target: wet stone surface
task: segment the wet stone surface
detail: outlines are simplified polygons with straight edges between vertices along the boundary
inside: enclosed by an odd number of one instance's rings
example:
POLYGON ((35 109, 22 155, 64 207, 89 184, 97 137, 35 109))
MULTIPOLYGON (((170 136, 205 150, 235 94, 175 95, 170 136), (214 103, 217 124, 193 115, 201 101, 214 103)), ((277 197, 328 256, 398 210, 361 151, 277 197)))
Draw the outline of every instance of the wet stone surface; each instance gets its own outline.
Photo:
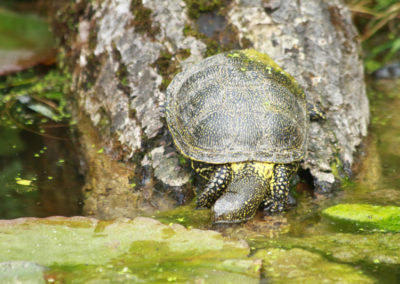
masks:
MULTIPOLYGON (((231 283, 259 283, 261 260, 248 258, 249 248, 244 241, 233 241, 222 237, 218 232, 187 229, 178 224, 165 225, 153 219, 139 217, 133 220, 123 219, 108 222, 82 217, 67 218, 53 217, 45 219, 25 218, 8 221, 0 221, 0 280, 2 276, 3 268, 11 266, 10 261, 29 264, 30 270, 26 270, 26 276, 37 284, 41 272, 42 278, 50 282, 71 282, 86 283, 90 281, 105 281, 129 283, 146 282, 177 282, 196 281, 211 283, 223 279, 231 283)), ((12 264, 14 274, 8 275, 10 281, 16 281, 21 277, 18 271, 18 266, 12 264)))

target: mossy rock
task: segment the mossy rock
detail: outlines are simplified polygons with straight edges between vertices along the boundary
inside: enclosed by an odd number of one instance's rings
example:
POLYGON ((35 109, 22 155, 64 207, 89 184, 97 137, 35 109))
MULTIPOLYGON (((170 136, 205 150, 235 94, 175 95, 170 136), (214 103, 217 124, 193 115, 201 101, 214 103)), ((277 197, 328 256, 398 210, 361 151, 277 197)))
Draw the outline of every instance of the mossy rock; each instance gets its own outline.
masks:
MULTIPOLYGON (((112 221, 103 221, 82 217, 51 217, 42 219, 36 218, 24 218, 0 222, 0 267, 12 262, 33 263, 33 267, 43 267, 42 278, 49 282, 62 283, 101 283, 136 283, 140 282, 165 283, 171 282, 178 283, 196 282, 203 283, 214 283, 219 279, 224 279, 225 283, 259 283, 261 261, 248 258, 249 248, 245 242, 228 240, 216 232, 212 231, 185 228, 178 224, 165 225, 153 219, 138 217, 133 220, 123 219, 112 221)), ((40 283, 37 273, 41 271, 36 269, 31 274, 33 283, 40 283)), ((13 283, 22 277, 19 272, 14 278, 8 280, 13 283)))
POLYGON ((322 211, 322 215, 328 219, 338 224, 343 224, 358 229, 375 229, 385 231, 400 232, 400 207, 392 206, 378 206, 366 204, 338 204, 322 211))
POLYGON ((177 223, 186 226, 194 227, 199 228, 206 228, 210 226, 211 210, 197 210, 195 202, 191 202, 189 205, 179 206, 175 208, 170 210, 162 211, 155 216, 155 218, 165 224, 173 223, 177 223))
POLYGON ((0 262, 0 283, 15 284, 45 284, 46 282, 43 277, 43 273, 46 268, 34 263, 30 262, 18 261, 12 261, 8 262, 0 262))
POLYGON ((349 264, 362 263, 367 266, 384 265, 400 265, 400 234, 396 233, 374 233, 362 234, 340 233, 330 233, 326 234, 320 234, 304 237, 299 237, 281 236, 280 238, 259 240, 252 242, 251 246, 255 248, 281 248, 285 249, 300 248, 308 251, 317 252, 333 261, 349 264))
POLYGON ((297 248, 286 250, 284 249, 272 248, 265 250, 259 250, 253 257, 263 259, 263 277, 269 280, 268 283, 343 283, 375 283, 375 281, 350 265, 332 262, 325 259, 321 255, 297 248))

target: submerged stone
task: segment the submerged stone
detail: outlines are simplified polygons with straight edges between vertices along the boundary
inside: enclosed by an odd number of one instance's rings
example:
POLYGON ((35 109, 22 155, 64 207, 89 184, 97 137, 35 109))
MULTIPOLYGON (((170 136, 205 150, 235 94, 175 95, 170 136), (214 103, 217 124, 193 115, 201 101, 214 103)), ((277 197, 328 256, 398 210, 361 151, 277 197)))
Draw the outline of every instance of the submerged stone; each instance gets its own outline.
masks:
POLYGON ((125 219, 120 219, 113 221, 99 221, 95 219, 80 217, 53 217, 44 219, 34 218, 26 218, 0 221, 0 262, 18 261, 33 262, 48 268, 42 273, 48 281, 59 283, 83 283, 103 281, 127 283, 150 282, 164 283, 171 282, 214 282, 218 279, 228 279, 230 283, 259 283, 261 262, 247 257, 249 253, 249 246, 244 241, 232 241, 223 237, 218 232, 198 229, 189 229, 177 224, 165 225, 153 219, 138 217, 133 220, 125 219))
POLYGON ((46 282, 43 276, 44 267, 32 262, 20 261, 8 261, 6 262, 0 262, 0 283, 15 284, 42 284, 46 283, 46 282))
POLYGON ((361 234, 339 233, 329 233, 321 235, 314 235, 306 237, 296 237, 282 236, 278 239, 258 239, 250 245, 255 248, 282 248, 286 249, 297 248, 301 248, 308 251, 317 252, 333 261, 350 264, 361 263, 368 266, 378 265, 400 265, 400 234, 396 233, 377 233, 361 234))
POLYGON ((210 222, 211 214, 210 210, 196 210, 196 205, 194 201, 188 205, 180 206, 170 210, 162 211, 155 216, 156 219, 162 222, 167 224, 172 223, 177 223, 185 226, 189 226, 197 228, 206 228, 210 226, 210 222))
POLYGON ((360 229, 376 229, 386 231, 400 232, 400 207, 394 206, 380 206, 365 204, 338 204, 322 211, 323 216, 337 223, 344 223, 347 225, 353 226, 360 229))
POLYGON ((260 250, 253 257, 263 259, 263 277, 269 280, 268 283, 354 283, 375 283, 375 281, 350 265, 332 262, 325 259, 321 255, 297 248, 287 250, 276 248, 270 248, 272 249, 260 250))

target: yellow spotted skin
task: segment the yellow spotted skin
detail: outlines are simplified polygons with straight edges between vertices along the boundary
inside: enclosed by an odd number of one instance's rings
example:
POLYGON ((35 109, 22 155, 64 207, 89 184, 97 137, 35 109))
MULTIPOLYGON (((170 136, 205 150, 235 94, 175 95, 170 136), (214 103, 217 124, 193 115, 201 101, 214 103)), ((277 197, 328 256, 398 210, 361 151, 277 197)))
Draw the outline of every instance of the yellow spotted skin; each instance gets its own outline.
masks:
POLYGON ((324 116, 317 108, 307 103, 305 93, 293 77, 282 69, 267 55, 252 49, 244 49, 218 54, 205 59, 176 75, 166 90, 165 117, 175 145, 184 156, 192 160, 192 166, 198 174, 208 180, 203 192, 197 198, 198 207, 212 207, 214 223, 232 223, 241 222, 253 217, 260 205, 270 212, 278 212, 286 209, 288 197, 290 180, 306 153, 310 114, 314 118, 324 116))

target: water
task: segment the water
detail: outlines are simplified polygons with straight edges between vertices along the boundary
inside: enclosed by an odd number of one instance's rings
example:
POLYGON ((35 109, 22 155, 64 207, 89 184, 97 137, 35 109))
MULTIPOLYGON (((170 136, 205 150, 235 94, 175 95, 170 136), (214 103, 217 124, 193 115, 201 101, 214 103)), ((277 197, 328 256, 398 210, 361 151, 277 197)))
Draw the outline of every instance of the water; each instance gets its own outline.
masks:
POLYGON ((67 135, 65 129, 53 129, 52 133, 56 138, 47 137, 24 130, 2 126, 0 130, 0 136, 2 137, 0 155, 0 219, 9 219, 21 217, 44 217, 57 215, 72 216, 81 214, 82 202, 81 190, 83 183, 83 177, 77 170, 79 166, 78 153, 75 145, 67 135))

